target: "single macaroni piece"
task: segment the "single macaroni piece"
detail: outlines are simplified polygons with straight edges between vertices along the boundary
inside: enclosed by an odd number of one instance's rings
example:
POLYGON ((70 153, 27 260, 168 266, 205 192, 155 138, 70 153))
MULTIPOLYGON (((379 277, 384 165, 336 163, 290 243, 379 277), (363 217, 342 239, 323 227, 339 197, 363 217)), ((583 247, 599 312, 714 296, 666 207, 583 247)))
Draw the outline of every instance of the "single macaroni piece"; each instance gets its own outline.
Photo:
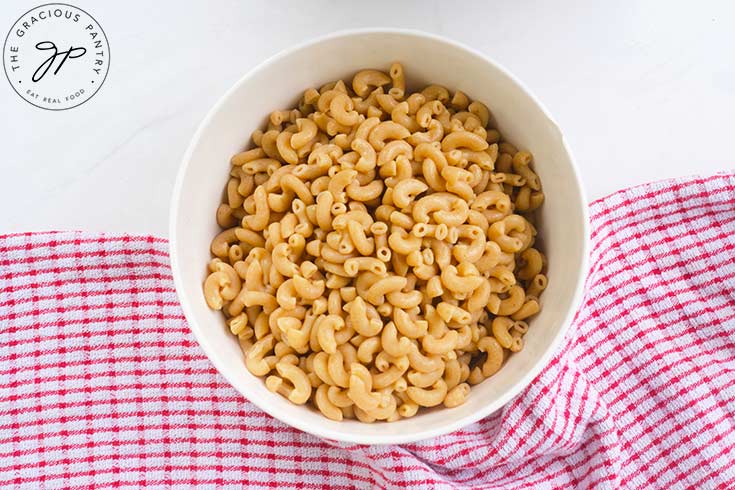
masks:
POLYGON ((363 410, 372 410, 377 408, 383 401, 383 397, 377 392, 372 392, 372 377, 369 371, 364 365, 357 363, 353 363, 350 367, 350 373, 348 395, 357 407, 363 410))
POLYGON ((445 407, 452 408, 460 405, 464 403, 469 394, 470 390, 469 384, 465 383, 461 383, 452 388, 447 394, 443 400, 445 407))
POLYGON ((359 71, 354 77, 352 83, 353 90, 359 97, 363 97, 367 96, 371 88, 381 87, 391 83, 391 78, 382 71, 371 69, 359 71))
POLYGON ((208 305, 213 309, 221 310, 225 301, 233 300, 239 293, 241 286, 241 278, 230 264, 223 262, 218 259, 214 259, 210 264, 211 273, 207 278, 204 285, 205 297, 208 305))
POLYGON ((413 116, 409 115, 410 107, 408 101, 404 101, 395 105, 391 112, 391 120, 403 126, 411 132, 419 131, 420 127, 419 124, 413 116))
POLYGON ((395 98, 399 100, 403 98, 405 94, 405 89, 406 87, 404 71, 402 65, 399 63, 395 63, 391 65, 389 72, 391 80, 392 86, 388 93, 395 98))
POLYGON ((339 421, 343 420, 343 413, 338 406, 331 402, 327 394, 330 388, 330 386, 326 384, 321 384, 316 391, 314 401, 317 407, 324 416, 332 420, 339 421))
POLYGON ((449 91, 444 87, 439 85, 433 84, 435 85, 430 85, 423 89, 421 93, 427 101, 437 100, 443 103, 448 102, 450 97, 449 91))
POLYGON ((409 387, 406 391, 409 398, 420 406, 431 407, 438 405, 443 402, 447 395, 447 386, 443 379, 439 378, 431 387, 426 389, 413 386, 409 387))
POLYGON ((241 346, 247 371, 263 379, 266 388, 296 404, 312 406, 330 420, 355 419, 364 423, 391 422, 421 414, 421 407, 457 408, 471 396, 471 387, 498 373, 507 357, 522 350, 548 282, 546 258, 538 245, 535 212, 546 199, 532 154, 505 140, 488 106, 461 91, 434 84, 411 94, 402 64, 394 63, 385 71, 369 69, 356 73, 351 81, 338 80, 302 92, 297 108, 272 110, 264 126, 251 133, 252 145, 231 157, 221 202, 213 217, 222 230, 213 238, 202 291, 208 307, 223 312, 227 327, 241 346))
POLYGON ((377 125, 370 133, 368 137, 368 140, 373 147, 378 151, 383 150, 386 145, 386 140, 402 140, 410 136, 411 134, 407 128, 393 121, 384 121, 377 125))

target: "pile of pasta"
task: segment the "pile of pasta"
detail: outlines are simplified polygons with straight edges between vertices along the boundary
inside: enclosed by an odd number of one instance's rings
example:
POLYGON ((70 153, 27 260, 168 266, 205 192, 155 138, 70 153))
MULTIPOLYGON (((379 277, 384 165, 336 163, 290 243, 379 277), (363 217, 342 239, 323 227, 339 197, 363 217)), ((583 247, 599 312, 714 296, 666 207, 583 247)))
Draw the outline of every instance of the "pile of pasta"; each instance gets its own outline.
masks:
POLYGON ((225 230, 215 237, 204 292, 209 307, 223 311, 231 332, 239 338, 248 371, 265 379, 266 387, 297 404, 311 403, 329 419, 355 418, 363 422, 392 421, 415 415, 420 407, 455 407, 466 401, 471 387, 499 371, 508 353, 520 351, 528 325, 525 320, 539 311, 538 297, 546 286, 545 258, 534 246, 536 234, 533 213, 545 199, 538 176, 532 169, 532 155, 503 140, 486 105, 435 84, 408 95, 402 65, 395 63, 388 72, 369 69, 358 72, 348 86, 343 80, 305 91, 297 109, 272 112, 266 131, 253 132, 254 147, 233 156, 224 201, 217 210, 217 223, 225 230))

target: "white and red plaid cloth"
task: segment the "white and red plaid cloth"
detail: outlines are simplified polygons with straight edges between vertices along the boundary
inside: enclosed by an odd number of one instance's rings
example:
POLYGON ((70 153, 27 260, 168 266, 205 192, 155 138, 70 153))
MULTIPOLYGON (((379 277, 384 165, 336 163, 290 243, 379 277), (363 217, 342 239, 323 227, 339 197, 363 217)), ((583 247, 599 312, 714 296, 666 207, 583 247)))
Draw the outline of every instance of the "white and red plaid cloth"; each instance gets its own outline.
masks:
POLYGON ((147 237, 61 233, 11 235, 0 238, 0 488, 308 488, 554 488, 723 489, 735 486, 735 174, 723 174, 708 178, 656 183, 620 192, 591 204, 592 256, 586 296, 563 349, 529 387, 501 411, 454 434, 410 445, 374 447, 337 445, 300 432, 274 420, 243 399, 212 367, 190 334, 173 289, 165 240, 147 237))

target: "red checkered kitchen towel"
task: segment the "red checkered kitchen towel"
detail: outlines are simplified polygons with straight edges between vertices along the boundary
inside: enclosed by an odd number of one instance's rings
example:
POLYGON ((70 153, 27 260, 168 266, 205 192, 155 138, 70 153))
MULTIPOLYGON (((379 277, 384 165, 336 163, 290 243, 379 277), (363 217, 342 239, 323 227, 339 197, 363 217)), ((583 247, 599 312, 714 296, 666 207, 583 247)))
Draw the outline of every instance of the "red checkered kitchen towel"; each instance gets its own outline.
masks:
POLYGON ((170 274, 165 240, 154 238, 76 233, 23 234, 0 237, 0 488, 260 488, 511 488, 641 488, 735 489, 735 173, 708 178, 656 183, 621 192, 591 204, 593 249, 586 296, 563 349, 529 387, 501 411, 456 433, 414 444, 380 447, 338 446, 283 425, 248 403, 215 371, 192 338, 178 304, 170 274))

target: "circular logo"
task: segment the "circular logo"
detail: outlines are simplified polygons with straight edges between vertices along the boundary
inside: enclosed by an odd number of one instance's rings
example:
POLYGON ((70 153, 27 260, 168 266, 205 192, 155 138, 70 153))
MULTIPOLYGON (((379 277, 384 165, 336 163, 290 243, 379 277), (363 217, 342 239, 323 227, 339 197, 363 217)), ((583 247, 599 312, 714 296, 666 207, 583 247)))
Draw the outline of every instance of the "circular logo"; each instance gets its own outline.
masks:
POLYGON ((108 73, 110 58, 109 45, 106 35, 97 21, 89 14, 78 7, 61 3, 50 3, 33 8, 21 16, 12 26, 6 38, 3 48, 3 66, 9 82, 18 95, 34 106, 50 110, 64 110, 79 106, 90 99, 101 87, 108 73))

